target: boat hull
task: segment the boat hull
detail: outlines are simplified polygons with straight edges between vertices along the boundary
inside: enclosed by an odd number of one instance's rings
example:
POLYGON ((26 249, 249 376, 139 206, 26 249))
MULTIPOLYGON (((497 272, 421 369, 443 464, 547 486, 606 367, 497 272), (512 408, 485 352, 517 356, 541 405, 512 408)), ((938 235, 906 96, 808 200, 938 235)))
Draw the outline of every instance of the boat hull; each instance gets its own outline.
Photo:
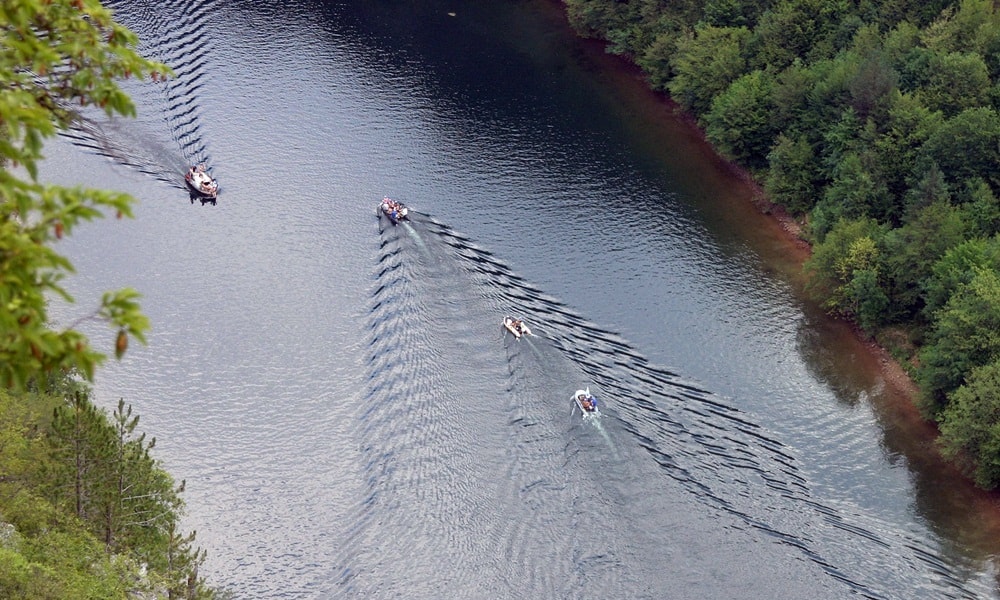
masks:
POLYGON ((212 199, 212 200, 216 199, 218 195, 218 191, 208 192, 201 189, 194 183, 190 180, 186 179, 186 183, 189 191, 201 198, 212 199))

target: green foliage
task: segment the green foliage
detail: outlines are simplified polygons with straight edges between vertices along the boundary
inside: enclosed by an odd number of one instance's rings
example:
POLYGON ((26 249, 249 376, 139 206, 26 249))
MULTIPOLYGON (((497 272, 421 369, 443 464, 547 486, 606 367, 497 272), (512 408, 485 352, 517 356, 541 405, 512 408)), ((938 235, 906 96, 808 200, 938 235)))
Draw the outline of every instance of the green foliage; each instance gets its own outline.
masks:
POLYGON ((921 37, 922 42, 929 48, 943 52, 973 52, 980 54, 989 49, 1000 25, 1000 20, 994 8, 992 0, 961 0, 956 8, 954 4, 942 10, 936 19, 923 30, 921 37))
POLYGON ((739 78, 713 101, 711 110, 704 118, 707 137, 723 154, 754 169, 760 169, 766 166, 766 156, 777 133, 771 121, 773 79, 762 71, 755 71, 739 78))
POLYGON ((960 243, 952 247, 932 266, 930 275, 925 279, 923 285, 925 305, 924 309, 925 317, 930 318, 945 306, 955 292, 971 282, 977 272, 984 269, 1000 270, 1000 236, 992 239, 974 238, 960 243))
POLYGON ((47 466, 48 495, 55 505, 70 511, 79 519, 89 522, 100 522, 103 506, 100 491, 107 482, 103 481, 101 466, 110 462, 111 432, 104 426, 105 416, 89 400, 85 392, 79 391, 71 396, 66 403, 54 409, 49 440, 52 445, 51 454, 55 460, 47 466))
POLYGON ((703 26, 676 41, 676 48, 671 60, 673 77, 668 86, 671 96, 685 108, 700 115, 708 110, 714 98, 724 91, 730 84, 747 71, 744 49, 750 40, 750 32, 745 28, 703 26))
POLYGON ((890 295, 896 316, 916 320, 922 313, 926 281, 931 277, 933 267, 948 250, 965 239, 969 226, 965 219, 965 211, 945 202, 936 202, 928 206, 914 211, 903 226, 892 230, 885 236, 886 256, 886 275, 891 280, 890 295))
POLYGON ((205 553, 193 548, 194 534, 183 536, 177 530, 183 506, 172 480, 150 453, 154 444, 135 432, 139 420, 122 401, 111 419, 90 404, 85 393, 79 389, 68 398, 0 392, 0 594, 4 598, 121 598, 144 588, 174 598, 212 598, 215 594, 197 575, 205 553), (149 568, 148 575, 140 576, 140 563, 149 568), (54 414, 38 407, 56 406, 54 414))
POLYGON ((816 244, 812 255, 804 267, 810 275, 808 290, 830 312, 854 319, 863 312, 865 323, 872 325, 882 318, 871 313, 885 305, 879 282, 884 260, 879 244, 884 233, 881 227, 872 219, 841 219, 832 228, 821 243, 816 244))
POLYGON ((852 152, 845 155, 833 170, 833 179, 827 188, 821 202, 814 211, 810 232, 818 239, 823 239, 831 223, 844 219, 851 220, 871 216, 883 216, 888 203, 888 191, 878 175, 871 172, 870 168, 860 156, 852 152))
MULTIPOLYGON (((0 597, 14 599, 47 600, 82 599, 101 600, 126 597, 130 576, 121 561, 107 554, 101 544, 71 524, 52 523, 50 528, 38 535, 29 537, 18 534, 14 525, 5 524, 10 529, 6 541, 0 545, 0 597)), ((37 511, 46 511, 43 502, 35 498, 37 511)))
POLYGON ((936 204, 941 205, 949 204, 952 198, 950 187, 944 179, 944 175, 936 163, 931 163, 925 172, 923 172, 918 182, 905 193, 905 208, 903 218, 905 222, 911 222, 925 209, 936 204))
POLYGON ((790 138, 801 137, 812 143, 817 142, 820 137, 814 127, 813 101, 812 92, 820 75, 816 70, 807 68, 798 60, 778 74, 772 90, 772 121, 781 128, 784 135, 790 138))
POLYGON ((874 332, 876 328, 884 324, 887 316, 886 309, 889 305, 889 299, 883 290, 883 285, 880 281, 879 268, 865 268, 855 270, 846 286, 844 291, 845 299, 848 303, 848 308, 861 328, 868 333, 874 332))
POLYGON ((987 237, 1000 233, 1000 202, 989 185, 980 178, 974 178, 966 182, 966 188, 959 197, 967 214, 967 219, 972 227, 972 235, 987 237))
POLYGON ((870 118, 880 121, 884 120, 894 97, 894 93, 898 90, 899 74, 892 66, 884 54, 879 51, 874 51, 859 60, 854 77, 848 84, 848 90, 850 94, 850 106, 859 117, 863 120, 870 118))
POLYGON ((967 109, 947 120, 932 132, 921 150, 920 164, 936 163, 944 174, 947 182, 960 185, 976 177, 988 182, 996 190, 1000 185, 1000 176, 996 168, 1000 161, 1000 115, 991 107, 979 107, 967 109))
POLYGON ((675 50, 678 34, 672 31, 668 31, 659 34, 647 48, 636 57, 636 62, 647 75, 651 87, 656 90, 665 90, 673 77, 671 63, 675 50))
POLYGON ((955 0, 884 0, 879 3, 880 12, 883 16, 883 21, 892 24, 907 22, 922 26, 929 24, 948 7, 953 4, 955 0))
MULTIPOLYGON (((824 147, 830 137, 829 131, 834 127, 841 127, 847 124, 849 114, 853 124, 850 131, 858 132, 863 130, 864 122, 850 106, 852 98, 851 87, 857 76, 858 64, 856 57, 848 54, 837 58, 822 61, 809 67, 809 77, 813 82, 807 94, 807 108, 800 123, 793 124, 794 130, 801 131, 809 136, 819 156, 825 158, 828 153, 824 147)), ((837 163, 837 159, 825 161, 827 166, 837 163)), ((842 148, 847 144, 839 143, 842 148)))
MULTIPOLYGON (((158 78, 170 72, 165 66, 142 59, 135 51, 137 36, 112 20, 110 12, 95 0, 24 0, 0 5, 0 78, 5 84, 0 91, 0 163, 7 166, 0 173, 0 385, 21 390, 31 382, 41 384, 54 372, 76 371, 89 379, 106 356, 91 347, 86 337, 71 327, 60 331, 49 325, 46 298, 55 295, 72 302, 60 281, 74 269, 69 261, 54 250, 55 243, 80 223, 95 219, 108 210, 120 216, 130 216, 131 197, 119 193, 41 185, 37 181, 37 163, 42 157, 42 142, 76 119, 75 106, 95 105, 110 114, 134 115, 134 106, 115 81, 132 76, 158 78), (28 174, 26 181, 9 169, 18 165, 28 174)), ((96 309, 79 319, 95 318, 106 321, 118 334, 114 349, 120 357, 130 336, 142 342, 149 323, 139 310, 135 291, 127 289, 106 294, 96 309)))
POLYGON ((928 57, 927 71, 920 86, 915 92, 919 99, 930 109, 942 111, 946 116, 953 116, 964 110, 984 106, 989 104, 992 85, 986 63, 979 54, 952 52, 944 54, 934 53, 928 57))
MULTIPOLYGON (((90 524, 92 530, 113 552, 137 548, 167 548, 170 536, 183 505, 172 480, 150 455, 156 440, 146 442, 144 435, 135 436, 138 417, 133 417, 131 408, 120 401, 110 423, 105 414, 95 408, 84 394, 79 393, 55 412, 50 439, 55 463, 50 474, 52 500, 59 505, 70 506, 79 518, 90 524)), ((158 568, 167 568, 167 558, 163 552, 145 552, 140 558, 158 568)))
POLYGON ((599 37, 620 21, 616 15, 617 7, 613 4, 596 0, 566 0, 565 3, 568 19, 571 25, 578 34, 588 37, 599 37))
POLYGON ((117 334, 113 347, 119 359, 132 338, 142 342, 149 323, 139 310, 136 291, 127 289, 105 293, 97 307, 64 330, 50 326, 47 301, 54 296, 73 302, 60 282, 74 270, 70 261, 53 250, 57 242, 80 224, 110 213, 131 217, 132 198, 120 193, 42 185, 36 180, 43 140, 70 126, 77 117, 76 106, 97 106, 110 115, 135 115, 134 105, 116 82, 133 76, 157 80, 170 74, 166 66, 145 60, 136 53, 137 36, 112 20, 111 13, 96 0, 23 0, 0 3, 0 184, 0 564, 0 598, 120 599, 143 588, 137 560, 163 571, 170 597, 207 598, 213 594, 197 579, 197 567, 204 555, 190 549, 191 536, 180 546, 174 539, 182 505, 170 477, 149 454, 152 444, 133 434, 137 421, 121 403, 113 424, 88 401, 85 391, 72 377, 92 378, 96 367, 105 359, 75 327, 85 319, 104 320, 117 334), (27 388, 69 392, 65 403, 53 396, 28 395, 27 388), (186 585, 182 595, 170 581, 183 575, 186 585))
POLYGON ((171 523, 167 531, 167 542, 166 560, 161 570, 169 598, 180 598, 193 599, 210 597, 212 593, 198 577, 198 569, 206 557, 204 551, 191 549, 196 533, 192 532, 185 536, 179 534, 176 529, 175 524, 171 523))
POLYGON ((940 442, 943 453, 963 465, 972 475, 978 485, 989 490, 1000 485, 1000 361, 994 360, 972 370, 963 384, 949 396, 948 406, 942 411, 940 430, 941 434, 940 442))
POLYGON ((929 418, 938 419, 946 408, 948 395, 964 383, 966 377, 972 370, 1000 358, 1000 274, 991 268, 976 269, 971 282, 959 287, 937 314, 927 342, 920 352, 920 365, 916 375, 923 392, 921 408, 929 418))
POLYGON ((759 66, 779 70, 786 68, 798 57, 810 62, 832 57, 836 52, 837 47, 847 42, 861 24, 852 18, 848 2, 844 0, 784 0, 776 3, 762 15, 755 30, 759 48, 756 59, 759 66))
MULTIPOLYGON (((876 155, 886 182, 887 189, 899 206, 900 200, 907 192, 911 175, 917 171, 917 165, 924 143, 943 124, 943 116, 938 112, 930 111, 918 100, 911 95, 895 92, 892 96, 886 121, 882 124, 879 137, 875 140, 873 149, 876 155)), ((893 218, 894 222, 902 211, 898 205, 893 218)))
POLYGON ((882 37, 882 48, 893 65, 900 65, 910 53, 921 44, 920 39, 921 31, 912 21, 902 20, 893 23, 892 28, 882 37))
POLYGON ((1000 6, 992 0, 703 0, 567 0, 571 20, 588 33, 609 40, 612 51, 632 53, 656 89, 667 89, 681 106, 694 113, 718 151, 762 180, 772 199, 808 221, 806 231, 816 246, 807 268, 812 278, 809 291, 831 311, 854 319, 867 331, 901 326, 919 341, 928 333, 921 357, 928 415, 936 417, 949 394, 983 358, 962 347, 958 335, 988 343, 989 311, 982 309, 964 330, 957 319, 976 298, 984 309, 982 271, 995 271, 992 240, 986 249, 961 246, 968 240, 996 236, 1000 228, 1000 6))
POLYGON ((766 3, 747 3, 740 0, 706 0, 703 7, 703 24, 718 27, 745 27, 755 22, 758 16, 756 12, 766 3))
POLYGON ((818 194, 818 180, 816 159, 811 146, 804 136, 800 136, 794 141, 781 133, 768 156, 769 168, 765 188, 772 200, 780 204, 794 214, 804 214, 814 207, 818 194))

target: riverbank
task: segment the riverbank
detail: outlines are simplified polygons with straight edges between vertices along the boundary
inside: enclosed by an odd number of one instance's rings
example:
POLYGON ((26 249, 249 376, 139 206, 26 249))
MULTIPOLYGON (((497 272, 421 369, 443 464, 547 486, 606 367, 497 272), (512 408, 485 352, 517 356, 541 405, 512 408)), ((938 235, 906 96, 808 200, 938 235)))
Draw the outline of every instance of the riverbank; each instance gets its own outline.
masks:
MULTIPOLYGON (((944 504, 952 506, 957 513, 974 513, 982 527, 974 532, 956 522, 957 534, 970 546, 991 554, 1000 533, 1000 492, 987 492, 980 489, 953 463, 946 460, 937 449, 938 427, 923 418, 917 407, 918 388, 905 369, 885 348, 869 338, 851 323, 828 315, 821 327, 840 341, 849 340, 847 347, 857 368, 871 381, 868 400, 884 432, 889 461, 898 453, 910 466, 918 503, 922 505, 921 496, 931 490, 948 493, 944 504)), ((729 181, 724 194, 720 194, 721 210, 731 220, 750 220, 753 239, 748 241, 773 271, 792 284, 797 295, 806 303, 803 266, 811 253, 811 245, 803 238, 801 225, 782 208, 769 201, 762 187, 748 172, 719 155, 693 117, 679 112, 678 107, 667 95, 651 89, 643 72, 628 59, 606 53, 607 43, 586 38, 581 44, 587 57, 607 81, 631 97, 644 95, 672 136, 680 136, 686 141, 685 152, 693 154, 691 161, 704 160, 714 164, 719 178, 729 181)), ((570 28, 562 2, 556 1, 550 3, 570 28)))

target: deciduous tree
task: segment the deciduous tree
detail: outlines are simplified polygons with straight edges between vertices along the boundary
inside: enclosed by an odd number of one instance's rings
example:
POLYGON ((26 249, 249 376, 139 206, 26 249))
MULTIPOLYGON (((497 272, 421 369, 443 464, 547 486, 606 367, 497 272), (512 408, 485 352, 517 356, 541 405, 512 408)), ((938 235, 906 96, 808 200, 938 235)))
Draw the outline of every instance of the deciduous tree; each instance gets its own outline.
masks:
POLYGON ((777 132, 771 120, 773 78, 762 71, 754 71, 739 78, 714 100, 711 109, 704 119, 707 137, 726 155, 754 169, 766 168, 766 157, 777 132))
POLYGON ((671 63, 674 76, 668 86, 671 96, 683 106, 696 114, 704 114, 710 107, 713 99, 726 89, 731 83, 746 72, 745 47, 750 39, 751 33, 745 28, 703 26, 677 40, 671 63))
POLYGON ((935 419, 939 418, 948 405, 948 395, 964 383, 966 377, 973 369, 983 366, 1000 358, 1000 274, 990 268, 977 269, 973 279, 953 294, 943 309, 937 313, 936 320, 920 353, 920 365, 917 371, 917 377, 922 389, 921 407, 927 416, 935 419))
POLYGON ((924 281, 925 316, 930 319, 945 305, 957 290, 971 282, 978 270, 983 269, 1000 270, 1000 238, 994 237, 993 239, 973 238, 965 241, 951 248, 932 266, 930 275, 924 281))
POLYGON ((808 142, 803 135, 793 140, 782 134, 778 138, 768 157, 769 168, 766 183, 766 189, 772 199, 780 204, 794 214, 803 215, 813 208, 819 196, 816 158, 808 142))
POLYGON ((864 319, 867 326, 872 326, 882 318, 873 314, 885 307, 884 294, 879 283, 883 260, 879 244, 884 232, 874 220, 868 219, 845 220, 841 219, 833 228, 820 244, 816 245, 812 256, 804 266, 810 275, 809 290, 830 312, 855 319, 859 317, 859 311, 864 307, 864 319))
POLYGON ((944 454, 965 467, 979 486, 989 490, 1000 485, 1000 361, 995 361, 972 370, 965 383, 951 394, 947 406, 942 413, 940 445, 944 454))
MULTIPOLYGON (((105 358, 74 325, 56 329, 49 319, 47 301, 52 295, 73 301, 60 282, 74 270, 70 261, 55 250, 56 242, 82 222, 94 219, 108 211, 119 216, 131 216, 132 198, 120 193, 39 184, 37 166, 42 157, 43 140, 68 127, 76 116, 75 107, 95 105, 109 114, 134 115, 134 105, 116 82, 125 77, 156 78, 169 74, 169 68, 147 60, 136 54, 137 35, 113 21, 110 11, 95 0, 22 0, 0 3, 0 163, 0 377, 0 385, 22 389, 30 382, 43 383, 48 372, 73 369, 89 379, 105 358)), ((127 288, 104 294, 96 308, 81 317, 102 319, 118 332, 111 347, 118 357, 125 352, 130 337, 142 342, 149 323, 139 310, 136 291, 127 288)))
POLYGON ((1000 175, 997 171, 997 166, 1000 162, 1000 115, 991 107, 984 106, 965 110, 945 122, 929 136, 921 151, 923 164, 935 163, 939 165, 947 182, 960 184, 977 177, 986 181, 995 189, 1000 189, 1000 175))

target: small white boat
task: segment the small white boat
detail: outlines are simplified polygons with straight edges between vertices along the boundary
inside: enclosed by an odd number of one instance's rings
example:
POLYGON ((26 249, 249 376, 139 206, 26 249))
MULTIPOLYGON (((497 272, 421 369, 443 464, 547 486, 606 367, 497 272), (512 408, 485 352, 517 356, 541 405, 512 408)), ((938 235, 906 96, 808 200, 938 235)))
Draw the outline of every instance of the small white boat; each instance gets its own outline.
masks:
POLYGON ((503 320, 503 326, 518 339, 520 339, 522 335, 532 335, 532 334, 528 326, 522 320, 514 318, 510 316, 505 316, 503 320))
POLYGON ((584 419, 600 416, 597 399, 591 395, 589 388, 577 390, 574 394, 572 400, 576 406, 580 409, 584 419))
POLYGON ((190 168, 185 176, 186 183, 190 190, 200 198, 204 200, 215 201, 218 194, 218 182, 210 176, 207 172, 204 164, 199 164, 190 168))
POLYGON ((378 211, 380 215, 384 215, 395 225, 404 220, 408 220, 408 209, 403 203, 393 200, 385 196, 379 206, 378 211))

